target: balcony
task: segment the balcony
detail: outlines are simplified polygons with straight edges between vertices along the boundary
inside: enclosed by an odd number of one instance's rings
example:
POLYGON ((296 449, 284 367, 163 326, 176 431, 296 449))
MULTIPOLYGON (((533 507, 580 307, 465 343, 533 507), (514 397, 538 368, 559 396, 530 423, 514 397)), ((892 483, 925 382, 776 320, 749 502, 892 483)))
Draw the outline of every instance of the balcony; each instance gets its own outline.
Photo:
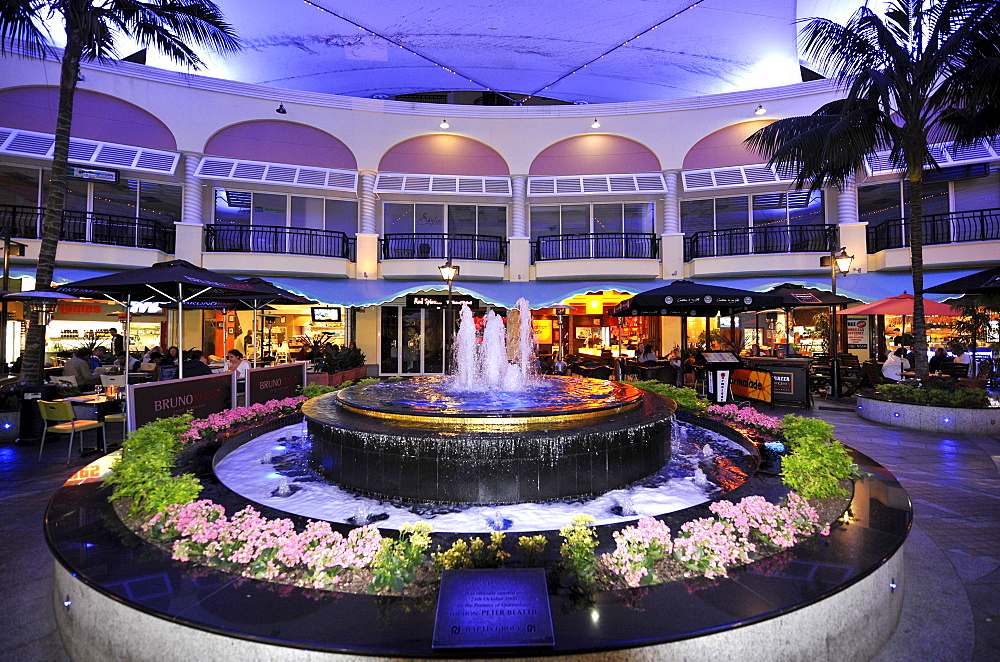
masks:
MULTIPOLYGON (((956 243, 996 240, 1000 239, 1000 210, 995 208, 924 216, 923 222, 923 244, 929 246, 956 243)), ((893 219, 867 227, 867 248, 869 255, 890 249, 907 248, 910 243, 905 219, 893 219)))
POLYGON ((638 233, 597 233, 593 234, 570 234, 539 237, 532 245, 532 257, 533 263, 552 260, 610 259, 657 259, 659 247, 656 234, 638 233))
POLYGON ((381 275, 385 279, 440 278, 438 267, 443 260, 451 259, 461 264, 462 279, 483 280, 499 280, 504 279, 508 245, 505 237, 485 235, 416 233, 412 234, 387 234, 380 239, 381 275))
POLYGON ((305 256, 338 258, 350 261, 354 261, 355 240, 340 231, 320 230, 274 226, 222 225, 206 225, 204 238, 206 253, 228 252, 249 253, 284 254, 305 256))
POLYGON ((421 259, 444 260, 449 258, 465 260, 505 262, 507 257, 507 243, 503 237, 486 235, 454 234, 387 234, 381 240, 381 260, 408 259, 421 259))
POLYGON ((531 256, 537 279, 542 280, 592 277, 596 275, 626 279, 651 279, 659 276, 659 243, 656 235, 649 233, 593 233, 589 234, 569 234, 538 237, 531 245, 531 256), (601 259, 600 268, 595 267, 593 260, 601 259))
MULTIPOLYGON (((171 254, 175 252, 175 229, 173 225, 154 220, 82 211, 65 210, 62 215, 60 240, 109 246, 152 249, 171 254)), ((0 210, 0 227, 11 227, 11 236, 15 238, 40 239, 40 229, 44 208, 1 205, 0 210)))
POLYGON ((684 254, 684 261, 689 262, 698 258, 770 254, 829 252, 835 241, 837 229, 836 225, 815 224, 813 225, 787 225, 737 228, 722 230, 698 232, 685 239, 684 254))

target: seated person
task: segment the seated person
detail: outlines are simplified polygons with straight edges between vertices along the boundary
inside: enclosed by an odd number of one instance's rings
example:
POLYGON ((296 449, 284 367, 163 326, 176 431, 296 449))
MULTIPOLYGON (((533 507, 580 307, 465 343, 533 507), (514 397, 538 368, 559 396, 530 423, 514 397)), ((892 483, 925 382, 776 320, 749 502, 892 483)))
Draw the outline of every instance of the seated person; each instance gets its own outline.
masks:
POLYGON ((638 363, 651 362, 655 362, 658 360, 656 354, 648 343, 647 345, 640 345, 636 351, 636 359, 638 363))
POLYGON ((96 385, 101 383, 101 378, 97 375, 93 375, 90 363, 90 358, 92 354, 91 350, 85 347, 76 350, 74 357, 68 360, 63 366, 63 376, 71 377, 75 377, 78 386, 82 387, 86 385, 96 385))
POLYGON ((115 360, 112 365, 118 369, 118 372, 124 372, 127 357, 128 372, 135 372, 139 367, 140 361, 123 351, 121 351, 116 355, 115 360))
POLYGON ((902 373, 910 368, 910 364, 905 357, 906 352, 905 348, 901 347, 895 350, 887 359, 882 368, 883 377, 899 382, 902 378, 902 373))
POLYGON ((942 366, 948 359, 947 353, 943 347, 938 347, 935 351, 934 355, 929 360, 928 368, 930 373, 934 373, 942 370, 942 366))
POLYGON ((237 373, 237 380, 245 380, 250 368, 249 362, 244 359, 242 352, 234 348, 227 353, 228 367, 229 371, 233 371, 237 373))
POLYGON ((182 368, 184 377, 203 376, 213 374, 211 367, 209 366, 206 358, 201 350, 193 350, 188 353, 188 360, 184 361, 182 368))
POLYGON ((177 378, 179 368, 173 359, 168 355, 164 355, 159 359, 155 372, 154 379, 157 381, 173 379, 177 378))

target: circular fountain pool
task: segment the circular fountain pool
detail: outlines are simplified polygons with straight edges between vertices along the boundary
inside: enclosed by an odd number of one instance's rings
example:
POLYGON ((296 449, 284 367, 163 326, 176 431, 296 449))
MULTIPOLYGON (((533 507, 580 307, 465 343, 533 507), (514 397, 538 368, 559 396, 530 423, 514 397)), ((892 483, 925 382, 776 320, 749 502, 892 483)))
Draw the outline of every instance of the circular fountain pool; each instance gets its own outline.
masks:
POLYGON ((510 393, 499 389, 484 393, 457 392, 442 378, 421 378, 356 386, 311 400, 303 406, 312 440, 312 463, 326 478, 349 490, 375 497, 423 502, 478 504, 522 503, 600 494, 635 482, 657 472, 670 458, 670 422, 676 406, 673 402, 624 384, 581 378, 535 378, 523 391, 510 393))

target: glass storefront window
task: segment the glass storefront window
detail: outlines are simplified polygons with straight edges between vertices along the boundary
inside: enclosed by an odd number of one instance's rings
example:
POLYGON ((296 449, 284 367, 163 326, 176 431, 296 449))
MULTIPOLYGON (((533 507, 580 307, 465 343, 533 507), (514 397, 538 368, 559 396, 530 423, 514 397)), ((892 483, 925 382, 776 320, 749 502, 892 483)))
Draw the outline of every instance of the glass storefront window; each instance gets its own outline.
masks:
POLYGON ((477 234, 476 209, 475 205, 448 205, 448 224, 449 232, 453 234, 477 234))
POLYGON ((288 224, 286 219, 287 195, 253 192, 253 213, 251 224, 255 226, 275 226, 284 227, 288 224))
POLYGON ((431 233, 435 234, 444 232, 444 206, 435 204, 417 204, 415 207, 415 226, 412 231, 416 233, 431 233))
POLYGON ((702 200, 690 200, 681 202, 681 229, 685 236, 690 237, 696 233, 714 230, 714 199, 704 199, 702 200))
POLYGON ((414 206, 410 204, 385 203, 384 208, 384 234, 393 234, 397 233, 406 234, 412 234, 414 225, 413 220, 414 206))
POLYGON ((215 205, 214 224, 249 225, 251 218, 251 194, 247 192, 226 190, 218 187, 215 191, 215 205))
POLYGON ((182 187, 174 185, 152 182, 140 181, 139 208, 139 218, 158 220, 165 223, 172 223, 180 221, 182 212, 182 187))
POLYGON ((399 356, 399 309, 394 306, 382 306, 381 310, 380 339, 380 364, 381 372, 396 374, 399 370, 398 362, 399 356))
POLYGON ((347 236, 352 237, 356 236, 358 221, 358 205, 356 200, 345 200, 326 199, 325 230, 344 232, 347 236))
POLYGON ((35 168, 24 168, 13 166, 0 166, 0 205, 10 205, 32 207, 37 207, 41 204, 38 199, 39 193, 39 170, 35 168))
POLYGON ((503 237, 507 237, 507 208, 504 206, 477 206, 477 234, 503 237))
POLYGON ((118 184, 99 182, 93 182, 93 212, 97 213, 136 218, 136 210, 139 181, 131 179, 121 179, 118 184))
POLYGON ((530 206, 530 235, 532 240, 536 240, 540 237, 560 234, 559 228, 560 226, 560 210, 559 206, 530 206))
POLYGON ((615 233, 623 232, 623 226, 622 205, 618 204, 595 204, 593 207, 593 221, 594 232, 615 233))
POLYGON ((623 205, 623 219, 624 223, 623 228, 624 232, 633 233, 654 233, 654 206, 650 203, 627 203, 623 205))
POLYGON ((290 213, 290 227, 312 229, 316 230, 323 229, 324 225, 324 200, 320 198, 296 196, 291 196, 290 213))
POLYGON ((858 187, 858 215, 859 221, 875 225, 887 220, 902 218, 903 214, 901 205, 900 182, 892 182, 892 183, 858 187))

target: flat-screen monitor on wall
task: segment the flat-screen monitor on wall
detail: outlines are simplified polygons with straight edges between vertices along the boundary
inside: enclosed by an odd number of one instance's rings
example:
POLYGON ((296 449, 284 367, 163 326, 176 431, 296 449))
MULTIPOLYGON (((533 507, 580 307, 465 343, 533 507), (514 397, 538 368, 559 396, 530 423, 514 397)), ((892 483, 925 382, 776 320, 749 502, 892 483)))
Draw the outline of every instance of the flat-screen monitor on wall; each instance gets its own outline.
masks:
POLYGON ((341 322, 341 309, 336 307, 311 307, 312 322, 341 322))

